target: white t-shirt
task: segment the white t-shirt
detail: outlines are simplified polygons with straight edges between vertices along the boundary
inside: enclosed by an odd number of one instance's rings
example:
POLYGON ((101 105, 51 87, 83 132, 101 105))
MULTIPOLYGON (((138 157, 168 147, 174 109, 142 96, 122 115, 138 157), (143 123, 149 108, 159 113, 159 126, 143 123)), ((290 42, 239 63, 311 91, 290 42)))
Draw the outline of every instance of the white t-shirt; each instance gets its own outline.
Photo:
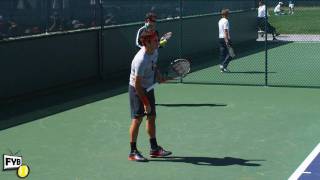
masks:
POLYGON ((294 8, 294 4, 292 3, 293 4, 289 4, 289 8, 294 8))
POLYGON ((258 11, 258 17, 260 18, 264 18, 265 17, 266 7, 265 5, 261 5, 263 6, 259 6, 258 11))
POLYGON ((281 12, 281 5, 279 4, 274 8, 274 12, 277 13, 281 12))
POLYGON ((155 74, 156 65, 158 57, 158 50, 156 49, 153 54, 150 55, 146 53, 145 47, 142 47, 135 56, 132 62, 131 67, 130 80, 129 84, 132 86, 136 85, 135 84, 135 77, 138 76, 142 77, 142 81, 141 84, 143 88, 147 88, 154 84, 155 74))
POLYGON ((227 30, 228 30, 228 35, 229 35, 228 39, 230 39, 229 27, 229 23, 228 19, 224 18, 221 18, 218 23, 219 29, 219 38, 224 38, 225 36, 225 35, 224 31, 227 30))

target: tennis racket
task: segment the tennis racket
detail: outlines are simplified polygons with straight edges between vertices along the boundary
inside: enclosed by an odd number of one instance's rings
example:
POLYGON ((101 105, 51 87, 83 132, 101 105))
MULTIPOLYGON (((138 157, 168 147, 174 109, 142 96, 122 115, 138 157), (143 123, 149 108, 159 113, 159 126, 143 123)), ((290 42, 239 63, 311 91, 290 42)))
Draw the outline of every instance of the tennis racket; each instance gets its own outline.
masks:
POLYGON ((234 50, 230 44, 228 47, 227 45, 227 47, 230 57, 234 58, 236 56, 234 50))
POLYGON ((165 40, 169 40, 172 36, 172 32, 168 32, 164 34, 163 34, 161 38, 160 37, 160 41, 165 40))
MULTIPOLYGON (((182 78, 186 76, 190 71, 191 67, 190 61, 189 61, 185 59, 176 59, 170 63, 169 67, 165 75, 167 80, 173 80, 178 78, 182 78)), ((155 86, 159 84, 160 83, 156 83, 154 84, 145 90, 148 92, 155 88, 155 86)))

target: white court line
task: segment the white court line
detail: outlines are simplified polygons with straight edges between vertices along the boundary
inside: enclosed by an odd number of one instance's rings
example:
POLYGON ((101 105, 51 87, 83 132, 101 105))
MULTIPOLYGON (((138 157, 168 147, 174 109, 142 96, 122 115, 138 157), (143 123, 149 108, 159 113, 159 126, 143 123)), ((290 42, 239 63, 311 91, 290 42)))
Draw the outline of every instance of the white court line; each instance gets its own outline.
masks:
POLYGON ((303 162, 289 178, 288 180, 298 180, 298 179, 305 171, 310 164, 319 153, 320 151, 320 142, 314 149, 303 162))

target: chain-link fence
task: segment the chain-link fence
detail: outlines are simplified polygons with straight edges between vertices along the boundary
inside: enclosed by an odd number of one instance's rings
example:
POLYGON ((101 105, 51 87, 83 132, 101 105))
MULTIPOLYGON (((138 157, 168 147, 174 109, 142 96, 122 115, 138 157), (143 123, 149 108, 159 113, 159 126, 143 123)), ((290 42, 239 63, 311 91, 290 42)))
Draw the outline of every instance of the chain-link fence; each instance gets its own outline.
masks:
MULTIPOLYGON (((319 1, 270 1, 261 2, 265 4, 268 12, 266 17, 257 18, 257 40, 234 46, 237 55, 229 64, 227 72, 220 72, 220 68, 219 53, 218 49, 210 56, 200 57, 204 59, 208 59, 207 64, 201 67, 184 79, 184 83, 225 84, 237 84, 252 85, 275 86, 310 87, 320 87, 320 76, 318 73, 320 69, 320 64, 318 63, 320 56, 317 52, 320 48, 320 5, 319 1)), ((229 20, 231 27, 231 39, 235 38, 234 33, 241 29, 237 27, 239 19, 235 18, 236 14, 231 14, 229 20)), ((243 18, 241 23, 245 23, 245 18, 243 18)), ((255 15, 258 16, 258 7, 255 15)))
MULTIPOLYGON (((279 86, 289 86, 320 87, 320 77, 317 73, 320 69, 319 63, 320 55, 317 53, 320 47, 320 2, 316 0, 300 0, 290 1, 293 8, 289 9, 289 1, 266 0, 268 15, 265 22, 259 27, 259 23, 253 24, 247 23, 253 18, 257 19, 258 0, 138 0, 134 1, 129 0, 0 0, 0 40, 5 41, 36 35, 44 35, 65 32, 80 31, 89 29, 98 30, 135 24, 142 24, 147 12, 155 12, 158 17, 159 23, 184 20, 179 23, 172 24, 176 39, 172 42, 182 58, 189 58, 192 62, 192 72, 182 81, 186 83, 235 84, 279 86), (220 17, 219 13, 222 8, 229 8, 232 13, 229 18, 231 39, 242 44, 235 43, 234 48, 237 56, 231 62, 228 68, 230 72, 220 73, 219 51, 216 44, 209 52, 200 53, 193 50, 192 46, 208 48, 207 44, 212 42, 207 39, 218 39, 217 24, 220 17), (245 39, 250 39, 253 35, 257 38, 243 43, 245 39), (198 29, 199 33, 195 33, 190 29, 198 29), (256 33, 252 35, 252 28, 256 29, 256 33), (249 11, 253 13, 238 13, 249 11), (269 30, 274 26, 274 32, 269 30), (201 21, 196 18, 201 16, 201 21), (275 12, 277 7, 280 11, 275 12)), ((163 23, 159 29, 166 29, 164 24, 170 25, 170 23, 163 23)), ((165 48, 164 52, 170 51, 165 48)))
POLYGON ((268 54, 268 72, 274 72, 272 73, 268 73, 268 85, 273 86, 296 86, 303 87, 307 86, 312 87, 320 87, 320 77, 319 73, 320 67, 319 61, 320 59, 320 55, 318 52, 320 48, 320 1, 311 1, 299 0, 282 2, 278 2, 270 0, 267 4, 269 8, 269 15, 268 19, 270 24, 275 27, 277 35, 272 41, 271 36, 268 42, 268 47, 276 45, 279 47, 273 49, 269 48, 267 52, 268 54))
POLYGON ((140 0, 136 1, 128 0, 44 0, 0 0, 0 39, 37 34, 90 28, 100 26, 101 24, 105 26, 116 25, 139 22, 143 21, 144 17, 147 12, 155 12, 160 20, 179 18, 181 16, 187 16, 214 13, 219 12, 223 7, 227 7, 234 11, 254 8, 256 3, 252 0, 244 0, 242 1, 230 0, 225 1, 217 0, 140 0))

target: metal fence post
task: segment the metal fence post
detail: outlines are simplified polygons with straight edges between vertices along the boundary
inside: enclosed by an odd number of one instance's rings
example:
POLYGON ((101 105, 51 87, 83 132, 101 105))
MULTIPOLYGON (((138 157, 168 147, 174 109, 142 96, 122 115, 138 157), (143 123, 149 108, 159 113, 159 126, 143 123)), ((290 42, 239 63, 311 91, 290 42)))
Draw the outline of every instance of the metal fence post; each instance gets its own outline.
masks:
POLYGON ((98 50, 99 48, 99 77, 102 79, 104 79, 104 74, 103 76, 104 69, 103 64, 104 66, 104 35, 103 31, 104 27, 104 18, 103 5, 104 1, 103 0, 99 0, 100 16, 100 28, 98 37, 99 39, 98 50))
POLYGON ((268 34, 268 6, 267 8, 268 1, 266 0, 265 3, 265 8, 266 6, 265 11, 265 86, 268 86, 268 36, 267 38, 268 34))

